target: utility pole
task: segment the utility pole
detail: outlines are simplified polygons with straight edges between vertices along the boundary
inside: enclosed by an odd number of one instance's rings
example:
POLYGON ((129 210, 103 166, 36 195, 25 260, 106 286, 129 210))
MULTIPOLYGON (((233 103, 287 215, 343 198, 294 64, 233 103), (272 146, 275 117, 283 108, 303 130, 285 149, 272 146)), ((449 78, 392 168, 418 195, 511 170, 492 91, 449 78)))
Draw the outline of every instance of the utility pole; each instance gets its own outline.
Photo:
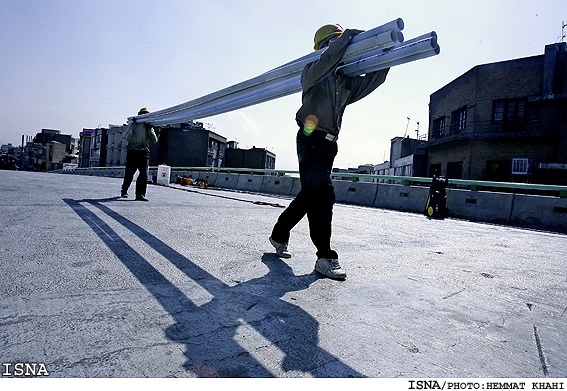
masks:
POLYGON ((25 136, 23 134, 22 136, 21 146, 20 165, 20 170, 24 170, 24 153, 25 147, 24 140, 25 136))

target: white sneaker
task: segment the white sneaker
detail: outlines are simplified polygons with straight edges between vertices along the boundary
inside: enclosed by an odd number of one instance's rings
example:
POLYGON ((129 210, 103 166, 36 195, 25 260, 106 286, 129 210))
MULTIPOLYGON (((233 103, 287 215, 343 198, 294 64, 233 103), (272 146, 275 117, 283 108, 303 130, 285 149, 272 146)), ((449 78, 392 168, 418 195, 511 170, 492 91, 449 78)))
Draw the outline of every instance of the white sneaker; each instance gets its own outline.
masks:
POLYGON ((341 267, 337 259, 323 258, 318 258, 315 265, 315 270, 320 273, 330 278, 337 279, 346 279, 346 273, 341 267))
POLYGON ((270 237, 269 240, 276 250, 276 254, 281 257, 284 258, 291 258, 291 254, 288 250, 287 248, 288 244, 286 243, 279 243, 275 241, 270 237))

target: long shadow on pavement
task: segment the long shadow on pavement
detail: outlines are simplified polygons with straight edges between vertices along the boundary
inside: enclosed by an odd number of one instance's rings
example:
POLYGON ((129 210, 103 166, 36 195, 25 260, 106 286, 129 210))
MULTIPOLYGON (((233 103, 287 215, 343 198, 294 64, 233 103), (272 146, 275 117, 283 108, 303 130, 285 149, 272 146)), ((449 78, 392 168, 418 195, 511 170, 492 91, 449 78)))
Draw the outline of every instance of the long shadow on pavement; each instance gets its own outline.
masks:
POLYGON ((99 237, 173 318, 177 322, 165 330, 166 337, 178 343, 184 343, 187 360, 183 366, 197 376, 204 377, 216 376, 225 377, 272 377, 276 376, 267 367, 278 367, 281 359, 281 372, 297 371, 307 373, 314 377, 365 377, 319 346, 318 334, 319 324, 313 317, 299 307, 281 299, 286 293, 306 289, 319 278, 315 272, 297 277, 290 267, 273 254, 263 254, 262 261, 269 269, 267 275, 231 286, 223 282, 200 267, 142 227, 103 204, 117 200, 114 198, 104 199, 64 200, 99 237), (114 230, 92 211, 87 208, 85 203, 93 206, 132 232, 213 296, 212 300, 201 306, 197 305, 119 236, 114 230), (258 335, 269 342, 251 353, 234 340, 237 333, 251 333, 249 339, 258 341, 258 335), (274 352, 273 344, 282 352, 274 352), (262 356, 263 363, 254 357, 262 356))

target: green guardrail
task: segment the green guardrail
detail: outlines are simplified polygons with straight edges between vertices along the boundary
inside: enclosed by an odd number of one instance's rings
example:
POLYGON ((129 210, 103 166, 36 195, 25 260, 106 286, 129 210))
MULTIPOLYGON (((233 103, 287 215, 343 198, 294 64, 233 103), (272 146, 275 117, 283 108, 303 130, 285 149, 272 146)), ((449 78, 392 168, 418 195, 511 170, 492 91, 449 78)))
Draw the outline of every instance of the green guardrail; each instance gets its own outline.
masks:
MULTIPOLYGON (((562 198, 567 198, 567 186, 536 184, 505 182, 499 182, 453 179, 449 179, 447 184, 455 186, 465 186, 476 192, 479 188, 494 189, 523 190, 537 192, 549 192, 562 198)), ((262 169, 240 168, 212 167, 171 167, 171 171, 210 172, 217 172, 249 174, 267 174, 280 176, 289 175, 299 175, 299 171, 285 170, 262 169)), ((431 183, 432 179, 423 177, 413 177, 382 175, 332 172, 331 177, 350 178, 355 182, 360 181, 361 178, 394 181, 399 182, 405 186, 409 186, 414 183, 423 184, 431 183)), ((86 171, 93 170, 108 170, 125 169, 124 165, 114 167, 102 167, 76 168, 65 170, 57 170, 52 172, 86 171)), ((157 170, 158 166, 152 166, 149 170, 157 170)))

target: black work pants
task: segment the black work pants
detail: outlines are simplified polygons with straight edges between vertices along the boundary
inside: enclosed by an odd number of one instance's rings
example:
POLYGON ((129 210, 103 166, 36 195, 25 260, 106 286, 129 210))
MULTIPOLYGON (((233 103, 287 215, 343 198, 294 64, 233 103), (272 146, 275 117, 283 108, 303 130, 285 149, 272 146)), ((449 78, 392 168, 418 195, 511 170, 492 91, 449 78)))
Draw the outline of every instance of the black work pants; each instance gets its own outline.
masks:
POLYGON ((145 196, 146 194, 147 184, 149 172, 149 153, 145 150, 132 149, 127 152, 127 156, 125 174, 122 188, 122 192, 126 193, 133 180, 134 175, 137 169, 139 171, 139 175, 136 181, 136 197, 145 196))
POLYGON ((325 139, 323 135, 316 133, 306 136, 300 128, 297 137, 297 148, 299 163, 301 190, 287 208, 283 211, 273 229, 272 234, 273 240, 280 243, 288 243, 291 229, 307 214, 311 240, 316 247, 318 257, 333 258, 338 258, 336 252, 332 250, 330 245, 332 217, 332 211, 335 200, 335 195, 331 177, 333 162, 338 150, 336 143, 325 139))

